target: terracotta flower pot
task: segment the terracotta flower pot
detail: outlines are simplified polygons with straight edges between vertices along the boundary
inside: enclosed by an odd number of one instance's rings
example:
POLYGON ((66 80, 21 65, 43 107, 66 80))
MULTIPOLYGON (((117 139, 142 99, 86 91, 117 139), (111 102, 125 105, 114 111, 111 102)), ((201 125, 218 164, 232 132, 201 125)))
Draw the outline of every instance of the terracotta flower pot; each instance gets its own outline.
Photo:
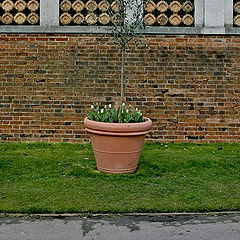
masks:
POLYGON ((86 130, 90 133, 90 137, 98 169, 103 172, 112 173, 131 173, 136 170, 146 134, 149 133, 150 129, 152 125, 152 121, 148 118, 144 118, 145 121, 140 123, 106 123, 102 122, 92 121, 85 117, 84 123, 86 130))

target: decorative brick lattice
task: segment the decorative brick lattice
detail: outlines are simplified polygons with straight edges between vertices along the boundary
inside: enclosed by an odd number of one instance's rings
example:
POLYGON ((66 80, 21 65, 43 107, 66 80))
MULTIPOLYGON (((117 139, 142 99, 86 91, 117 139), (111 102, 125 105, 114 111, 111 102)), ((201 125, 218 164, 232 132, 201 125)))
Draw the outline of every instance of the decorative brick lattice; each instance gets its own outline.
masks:
POLYGON ((145 5, 144 11, 145 10, 144 14, 145 23, 150 26, 165 26, 186 27, 193 27, 194 25, 194 0, 177 0, 179 1, 173 0, 149 0, 145 5))
POLYGON ((59 19, 60 25, 108 25, 111 21, 112 20, 108 13, 109 8, 112 7, 113 11, 117 14, 118 8, 117 2, 113 2, 110 7, 109 2, 104 0, 60 0, 59 5, 60 3, 60 17, 59 19))
MULTIPOLYGON (((117 0, 110 5, 108 1, 102 0, 60 0, 60 16, 59 20, 61 25, 107 25, 115 18, 110 16, 108 11, 111 6, 116 15, 119 10, 118 7, 117 0)), ((179 1, 167 0, 162 1, 156 0, 150 0, 145 3, 144 9, 144 19, 147 25, 152 26, 177 26, 194 27, 194 0, 177 0, 179 1)))
POLYGON ((238 0, 234 0, 233 3, 234 4, 233 7, 233 17, 234 15, 233 22, 233 26, 236 27, 240 27, 240 1, 238 0))
POLYGON ((0 25, 39 25, 39 16, 40 0, 4 0, 0 1, 0 25))

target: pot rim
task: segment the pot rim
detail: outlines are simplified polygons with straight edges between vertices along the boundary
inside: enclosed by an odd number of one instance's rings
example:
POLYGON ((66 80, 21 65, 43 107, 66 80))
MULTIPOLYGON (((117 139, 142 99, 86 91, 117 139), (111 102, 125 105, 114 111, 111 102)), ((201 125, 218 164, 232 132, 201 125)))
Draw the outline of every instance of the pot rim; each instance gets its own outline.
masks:
POLYGON ((89 120, 87 116, 84 120, 84 124, 86 128, 87 131, 96 130, 104 131, 109 132, 149 132, 149 131, 152 126, 152 121, 148 118, 144 117, 145 121, 144 122, 134 123, 111 123, 101 122, 90 120, 89 120))

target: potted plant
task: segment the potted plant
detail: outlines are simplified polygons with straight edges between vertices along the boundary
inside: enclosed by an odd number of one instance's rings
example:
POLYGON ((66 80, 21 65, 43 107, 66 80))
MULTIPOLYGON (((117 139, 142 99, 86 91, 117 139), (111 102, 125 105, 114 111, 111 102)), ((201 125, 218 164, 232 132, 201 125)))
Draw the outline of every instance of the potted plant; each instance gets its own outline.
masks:
POLYGON ((144 26, 143 12, 144 0, 122 0, 114 1, 108 0, 109 5, 111 6, 108 11, 112 18, 112 24, 109 28, 109 32, 117 41, 117 43, 121 51, 121 86, 120 103, 118 108, 114 108, 110 105, 101 109, 99 105, 92 105, 90 115, 84 119, 84 124, 86 129, 89 133, 98 169, 103 172, 114 173, 131 173, 136 170, 146 134, 149 132, 152 125, 152 121, 149 118, 143 117, 142 112, 136 108, 132 108, 129 104, 128 108, 124 102, 125 57, 125 53, 127 45, 139 32, 144 26))

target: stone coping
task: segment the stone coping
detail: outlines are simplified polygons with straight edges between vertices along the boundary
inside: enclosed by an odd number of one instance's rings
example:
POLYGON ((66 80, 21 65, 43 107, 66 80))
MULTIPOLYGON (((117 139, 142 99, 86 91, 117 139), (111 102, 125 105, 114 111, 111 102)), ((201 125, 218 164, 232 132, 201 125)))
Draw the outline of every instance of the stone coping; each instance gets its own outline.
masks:
MULTIPOLYGON (((73 34, 105 34, 109 32, 108 27, 98 26, 90 26, 92 27, 86 26, 0 26, 0 33, 8 33, 19 34, 23 33, 36 34, 40 33, 73 34)), ((138 32, 144 34, 151 34, 158 35, 162 34, 171 35, 210 35, 208 34, 215 35, 240 35, 240 28, 228 26, 224 28, 218 27, 147 27, 143 30, 138 32)))

